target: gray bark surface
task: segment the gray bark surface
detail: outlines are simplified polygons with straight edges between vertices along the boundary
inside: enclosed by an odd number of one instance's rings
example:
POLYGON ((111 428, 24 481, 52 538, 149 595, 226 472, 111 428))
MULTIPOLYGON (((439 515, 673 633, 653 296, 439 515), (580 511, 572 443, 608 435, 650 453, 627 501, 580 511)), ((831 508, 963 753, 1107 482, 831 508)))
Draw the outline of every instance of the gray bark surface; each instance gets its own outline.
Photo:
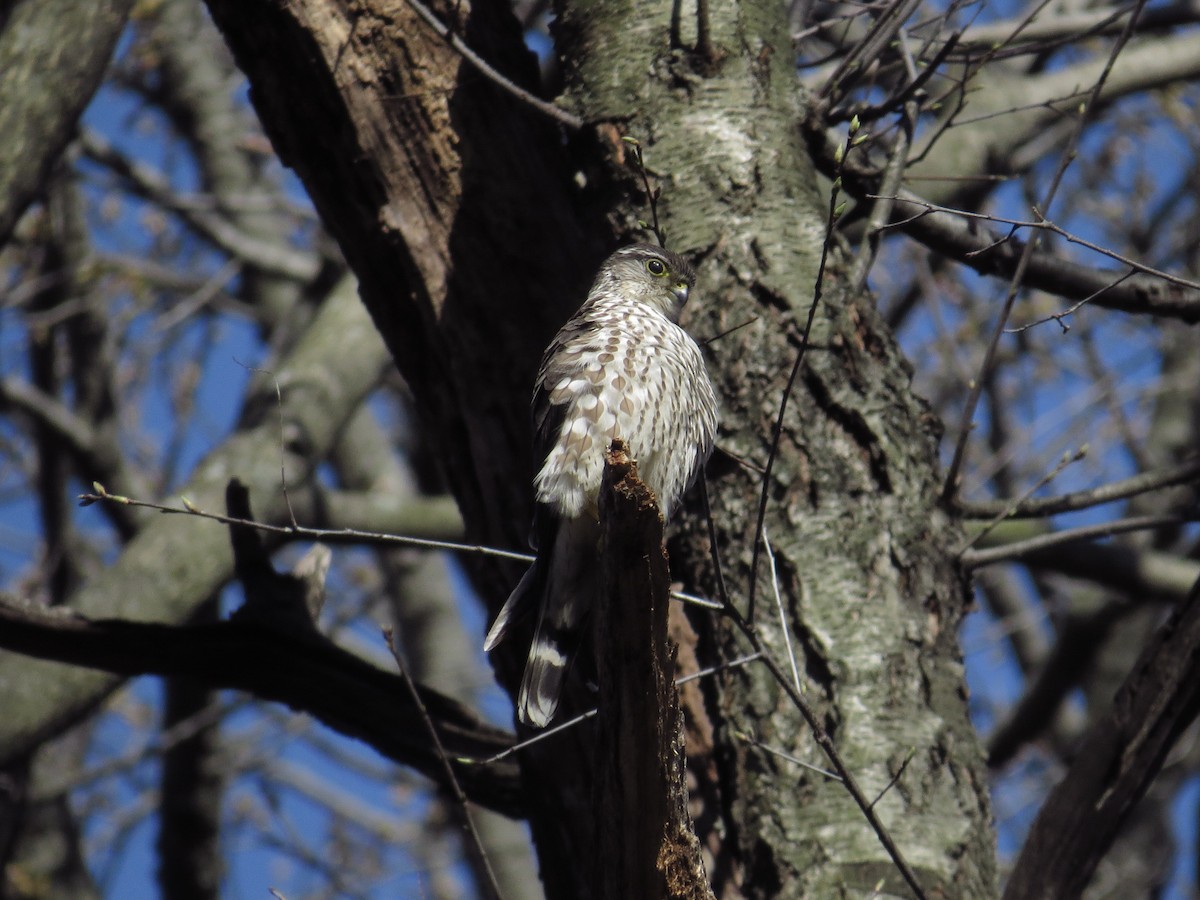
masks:
POLYGON ((41 189, 72 135, 79 117, 94 93, 133 4, 131 0, 100 0, 83 4, 70 0, 25 0, 0 13, 0 121, 0 244, 5 243, 18 219, 41 189))

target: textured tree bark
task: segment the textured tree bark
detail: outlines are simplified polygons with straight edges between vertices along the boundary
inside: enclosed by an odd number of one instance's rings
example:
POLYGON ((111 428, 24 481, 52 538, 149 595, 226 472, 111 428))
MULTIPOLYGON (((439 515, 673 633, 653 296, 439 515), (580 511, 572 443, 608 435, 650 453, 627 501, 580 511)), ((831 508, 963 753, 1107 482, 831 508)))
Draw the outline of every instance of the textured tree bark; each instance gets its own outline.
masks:
POLYGON ((0 96, 6 98, 0 109, 0 242, 5 244, 17 220, 40 190, 73 133, 79 117, 94 93, 133 4, 131 0, 109 0, 82 4, 69 0, 23 0, 0 9, 0 96))
MULTIPOLYGON (((556 131, 477 74, 404 3, 318 2, 237 2, 214 0, 208 6, 252 87, 251 98, 281 160, 296 171, 359 279, 361 295, 416 397, 418 412, 448 458, 447 471, 473 536, 523 545, 530 505, 528 399, 539 353, 555 329, 573 312, 589 276, 581 261, 598 254, 573 215, 556 131)), ((453 3, 435 9, 451 27, 494 65, 518 81, 534 77, 533 60, 508 9, 453 3)))
POLYGON ((688 792, 684 764, 682 716, 675 681, 675 646, 667 637, 670 578, 663 543, 663 523, 654 496, 640 479, 623 443, 616 442, 607 457, 600 497, 602 603, 594 613, 599 691, 594 814, 599 848, 593 862, 598 897, 614 900, 629 898, 712 898, 688 810, 688 792))

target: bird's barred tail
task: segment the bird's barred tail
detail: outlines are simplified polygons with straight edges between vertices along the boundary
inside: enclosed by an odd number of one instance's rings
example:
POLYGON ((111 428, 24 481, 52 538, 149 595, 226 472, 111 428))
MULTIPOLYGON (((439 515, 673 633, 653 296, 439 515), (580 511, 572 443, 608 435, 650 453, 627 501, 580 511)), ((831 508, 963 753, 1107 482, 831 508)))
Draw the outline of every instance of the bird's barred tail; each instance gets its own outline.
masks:
POLYGON ((537 727, 544 727, 555 714, 570 655, 561 649, 568 643, 567 638, 551 619, 555 617, 553 609, 547 616, 546 591, 546 564, 540 556, 528 569, 498 614, 485 639, 484 649, 489 652, 500 643, 513 625, 534 611, 538 612, 538 623, 533 639, 517 702, 518 717, 525 723, 537 727))
POLYGON ((574 519, 558 520, 543 536, 537 559, 508 600, 489 633, 487 647, 495 646, 507 628, 522 612, 537 607, 538 620, 517 702, 517 713, 522 722, 535 727, 545 727, 557 711, 566 674, 581 640, 581 629, 594 604, 598 588, 596 548, 598 533, 598 523, 586 516, 574 519))
POLYGON ((517 702, 518 716, 526 724, 540 728, 545 727, 553 717, 559 704, 563 683, 576 641, 575 636, 568 632, 563 632, 543 618, 539 623, 532 643, 517 702))

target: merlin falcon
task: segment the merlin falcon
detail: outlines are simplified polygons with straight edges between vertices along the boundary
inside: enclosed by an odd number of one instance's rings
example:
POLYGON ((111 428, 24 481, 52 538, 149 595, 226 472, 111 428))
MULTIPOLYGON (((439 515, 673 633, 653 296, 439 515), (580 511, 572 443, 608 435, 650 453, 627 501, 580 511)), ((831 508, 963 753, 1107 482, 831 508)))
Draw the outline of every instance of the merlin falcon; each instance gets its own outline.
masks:
POLYGON ((530 725, 543 728, 555 714, 565 674, 579 641, 581 625, 598 600, 598 499, 605 453, 615 438, 625 440, 642 481, 652 490, 666 519, 700 472, 711 451, 717 426, 716 398, 697 344, 677 323, 696 278, 691 265, 678 254, 646 243, 620 248, 602 264, 583 306, 558 332, 543 355, 533 397, 536 509, 530 542, 538 556, 501 609, 485 640, 485 651, 496 647, 512 623, 536 610, 537 624, 517 703, 519 719, 530 725))

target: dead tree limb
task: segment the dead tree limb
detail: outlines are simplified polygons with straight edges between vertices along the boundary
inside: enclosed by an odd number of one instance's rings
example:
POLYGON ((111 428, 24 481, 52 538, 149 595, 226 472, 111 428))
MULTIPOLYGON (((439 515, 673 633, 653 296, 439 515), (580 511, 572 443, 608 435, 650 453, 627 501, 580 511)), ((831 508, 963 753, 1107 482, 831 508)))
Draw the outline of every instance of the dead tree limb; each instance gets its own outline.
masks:
POLYGON ((659 508, 652 492, 641 482, 622 442, 616 441, 608 454, 600 496, 602 600, 595 614, 596 656, 600 689, 597 729, 597 756, 594 812, 598 845, 596 878, 598 898, 712 898, 688 810, 682 720, 674 678, 676 648, 666 637, 670 582, 659 508))

